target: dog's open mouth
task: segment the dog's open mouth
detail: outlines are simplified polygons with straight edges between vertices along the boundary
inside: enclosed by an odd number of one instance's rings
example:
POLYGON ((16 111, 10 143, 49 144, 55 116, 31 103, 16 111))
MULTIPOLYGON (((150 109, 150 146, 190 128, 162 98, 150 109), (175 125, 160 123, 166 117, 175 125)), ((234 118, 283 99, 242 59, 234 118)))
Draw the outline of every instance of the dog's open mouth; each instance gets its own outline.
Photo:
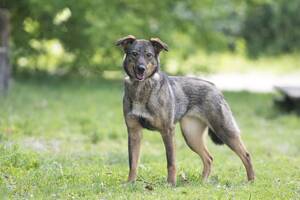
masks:
POLYGON ((145 76, 145 73, 143 73, 135 72, 135 74, 136 78, 140 81, 144 80, 145 76))

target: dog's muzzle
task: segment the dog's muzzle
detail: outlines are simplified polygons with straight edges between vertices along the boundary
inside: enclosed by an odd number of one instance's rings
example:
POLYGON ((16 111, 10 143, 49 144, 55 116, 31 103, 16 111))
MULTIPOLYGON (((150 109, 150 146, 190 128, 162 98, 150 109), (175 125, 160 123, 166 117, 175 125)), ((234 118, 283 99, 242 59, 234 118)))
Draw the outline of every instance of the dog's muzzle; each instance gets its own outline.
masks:
POLYGON ((135 72, 136 78, 141 81, 142 80, 144 80, 145 76, 146 66, 141 64, 142 65, 138 65, 135 72))

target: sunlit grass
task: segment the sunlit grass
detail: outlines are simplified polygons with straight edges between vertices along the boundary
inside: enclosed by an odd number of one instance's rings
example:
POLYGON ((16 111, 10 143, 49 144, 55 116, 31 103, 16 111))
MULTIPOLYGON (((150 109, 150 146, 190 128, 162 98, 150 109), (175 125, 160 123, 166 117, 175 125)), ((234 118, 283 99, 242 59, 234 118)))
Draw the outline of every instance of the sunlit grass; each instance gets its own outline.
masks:
POLYGON ((300 118, 294 114, 283 114, 274 109, 272 102, 273 94, 258 94, 243 92, 234 93, 226 92, 225 96, 231 106, 243 133, 244 140, 253 157, 257 178, 254 183, 247 183, 245 171, 239 159, 226 147, 215 146, 209 140, 208 145, 214 159, 214 166, 211 178, 207 183, 202 183, 199 178, 202 167, 199 157, 190 151, 186 145, 178 128, 176 134, 178 174, 177 188, 172 188, 166 184, 166 165, 164 148, 159 133, 145 131, 143 142, 139 176, 136 184, 124 184, 128 171, 127 148, 127 136, 122 114, 122 81, 44 78, 41 80, 24 78, 15 80, 9 96, 0 100, 0 196, 12 199, 152 199, 300 199, 300 118))

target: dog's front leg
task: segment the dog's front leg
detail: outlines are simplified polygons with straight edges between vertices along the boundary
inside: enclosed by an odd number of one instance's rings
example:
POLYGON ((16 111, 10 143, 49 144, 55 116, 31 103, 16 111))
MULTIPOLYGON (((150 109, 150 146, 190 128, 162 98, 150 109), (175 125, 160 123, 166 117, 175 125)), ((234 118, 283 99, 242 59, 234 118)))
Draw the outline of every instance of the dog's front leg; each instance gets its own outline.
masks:
POLYGON ((128 145, 129 165, 129 169, 128 182, 133 182, 136 180, 138 164, 140 151, 140 146, 142 135, 142 128, 138 122, 134 119, 127 119, 126 121, 128 132, 128 145))
POLYGON ((161 133, 165 147, 167 160, 167 164, 168 176, 167 180, 171 185, 175 186, 176 182, 176 176, 175 151, 174 133, 175 127, 171 127, 161 132, 161 133))

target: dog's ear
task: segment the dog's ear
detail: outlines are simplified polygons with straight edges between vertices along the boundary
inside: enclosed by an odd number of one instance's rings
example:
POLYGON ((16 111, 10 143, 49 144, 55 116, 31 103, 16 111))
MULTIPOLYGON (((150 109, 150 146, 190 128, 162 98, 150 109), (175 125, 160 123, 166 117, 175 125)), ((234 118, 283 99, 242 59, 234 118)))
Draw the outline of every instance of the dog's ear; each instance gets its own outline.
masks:
POLYGON ((131 35, 128 35, 128 36, 121 38, 118 40, 117 39, 116 46, 121 46, 125 52, 125 54, 127 50, 130 45, 136 40, 135 36, 131 35))
POLYGON ((151 38, 150 41, 152 44, 154 48, 155 52, 156 55, 158 55, 162 49, 163 50, 168 51, 168 47, 166 43, 162 42, 159 38, 151 38))

